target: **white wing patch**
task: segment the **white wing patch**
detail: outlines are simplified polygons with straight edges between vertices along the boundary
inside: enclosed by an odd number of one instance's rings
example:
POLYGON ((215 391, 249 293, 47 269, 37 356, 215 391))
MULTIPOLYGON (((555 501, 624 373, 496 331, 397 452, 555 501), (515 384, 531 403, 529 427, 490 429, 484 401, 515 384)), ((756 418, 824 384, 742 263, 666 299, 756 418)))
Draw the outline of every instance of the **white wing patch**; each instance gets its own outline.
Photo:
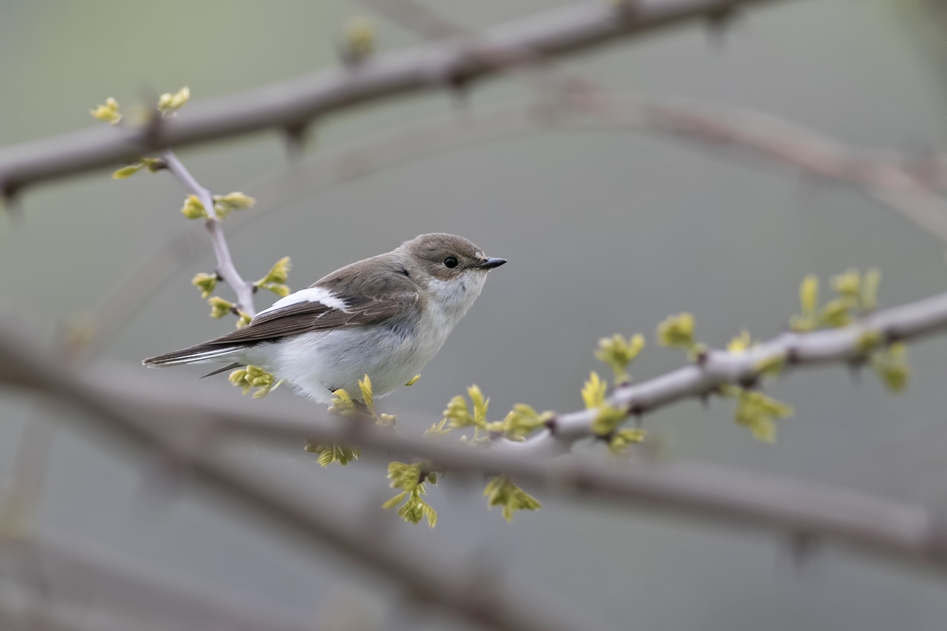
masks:
POLYGON ((318 302, 332 309, 344 312, 349 313, 344 302, 338 298, 331 292, 321 287, 311 287, 293 293, 285 297, 280 299, 268 308, 258 313, 257 317, 269 312, 302 302, 318 302))

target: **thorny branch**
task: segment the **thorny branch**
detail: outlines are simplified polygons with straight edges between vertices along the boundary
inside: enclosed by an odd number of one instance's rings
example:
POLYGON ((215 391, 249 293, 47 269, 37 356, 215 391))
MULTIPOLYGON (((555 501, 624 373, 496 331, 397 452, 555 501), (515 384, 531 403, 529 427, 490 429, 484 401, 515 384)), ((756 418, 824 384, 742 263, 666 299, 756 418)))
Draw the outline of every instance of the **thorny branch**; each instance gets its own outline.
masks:
MULTIPOLYGON (((783 365, 785 370, 801 367, 840 363, 859 368, 867 359, 869 352, 879 346, 901 341, 915 340, 947 329, 947 293, 877 312, 844 327, 803 333, 787 332, 740 353, 715 350, 703 351, 695 363, 643 382, 617 387, 608 400, 609 404, 635 417, 687 398, 712 396, 725 384, 753 387, 758 384, 765 366, 783 365)), ((592 423, 596 415, 596 410, 585 410, 557 416, 548 423, 548 429, 522 443, 504 441, 493 448, 516 453, 559 453, 567 450, 576 440, 593 436, 592 423)))
MULTIPOLYGON (((880 159, 850 151, 839 144, 805 129, 770 116, 749 112, 718 113, 682 103, 659 102, 655 99, 623 99, 602 85, 578 74, 555 68, 549 70, 554 74, 557 94, 550 94, 551 100, 564 110, 569 109, 619 124, 643 125, 653 130, 675 133, 688 139, 722 147, 733 146, 756 151, 770 158, 793 165, 812 175, 865 187, 876 199, 900 212, 947 243, 947 204, 933 189, 941 185, 947 173, 939 170, 943 165, 941 160, 909 161, 899 157, 880 159)), ((361 0, 388 18, 428 39, 455 37, 478 41, 478 36, 432 10, 411 0, 361 0)), ((506 54, 516 56, 520 66, 536 68, 545 60, 531 49, 521 48, 506 54)), ((538 83, 540 88, 547 88, 550 81, 538 83)))
MULTIPOLYGON (((292 440, 298 446, 303 438, 322 443, 354 446, 381 459, 397 455, 423 459, 452 473, 506 474, 523 483, 581 499, 598 499, 629 506, 643 506, 689 515, 787 532, 798 538, 834 540, 874 552, 947 567, 947 530, 932 514, 922 508, 854 492, 760 475, 705 467, 635 464, 620 470, 577 463, 556 464, 547 457, 590 433, 588 413, 580 412, 555 418, 555 431, 523 443, 505 442, 483 450, 447 445, 433 439, 413 439, 356 422, 314 424, 308 406, 298 413, 289 408, 262 415, 238 406, 209 405, 179 382, 172 386, 139 378, 129 371, 87 368, 71 373, 14 342, 14 336, 0 336, 0 382, 37 390, 107 417, 113 430, 140 436, 150 450, 164 450, 221 493, 264 510, 279 520, 328 540, 358 560, 390 576, 409 576, 412 586, 420 579, 417 568, 406 568, 404 559, 393 559, 378 540, 365 547, 359 532, 348 530, 324 514, 313 515, 275 489, 215 464, 208 454, 227 436, 251 435, 256 440, 292 440), (170 388, 177 394, 172 401, 162 394, 170 388)), ((878 326, 892 339, 913 339, 947 327, 947 294, 880 313, 850 327, 782 339, 801 364, 858 359, 851 343, 864 331, 878 326)), ((781 351, 770 341, 741 359, 712 351, 702 365, 688 367, 636 386, 619 389, 612 398, 616 404, 635 398, 645 410, 697 393, 720 382, 754 375, 755 361, 781 351)), ((455 577, 442 586, 443 603, 471 613, 471 603, 457 604, 452 589, 462 590, 455 577)))
POLYGON ((471 622, 506 631, 552 631, 566 627, 525 604, 521 598, 505 596, 512 590, 483 582, 479 577, 434 561, 402 544, 395 546, 366 529, 353 528, 350 521, 335 517, 336 512, 301 502, 294 492, 267 484, 243 469, 219 462, 207 448, 210 436, 200 430, 209 428, 205 423, 169 428, 174 419, 184 418, 161 404, 133 408, 120 398, 105 396, 77 373, 60 368, 56 362, 45 360, 18 342, 13 335, 0 335, 0 371, 6 383, 43 389, 87 413, 61 417, 99 436, 105 436, 137 454, 160 455, 178 464, 190 480, 237 507, 267 518, 276 526, 305 542, 318 545, 325 545, 398 584, 409 597, 471 622))
POLYGON ((712 25, 745 6, 774 2, 770 0, 630 0, 616 3, 598 2, 568 6, 490 30, 474 46, 465 38, 377 56, 353 67, 336 68, 250 92, 197 104, 161 125, 134 129, 99 128, 0 151, 0 193, 9 198, 31 184, 137 160, 147 153, 270 129, 296 134, 314 119, 336 111, 395 96, 431 90, 455 89, 524 63, 523 49, 532 52, 524 61, 531 64, 534 56, 551 57, 570 53, 626 37, 640 35, 695 20, 708 20, 712 25))

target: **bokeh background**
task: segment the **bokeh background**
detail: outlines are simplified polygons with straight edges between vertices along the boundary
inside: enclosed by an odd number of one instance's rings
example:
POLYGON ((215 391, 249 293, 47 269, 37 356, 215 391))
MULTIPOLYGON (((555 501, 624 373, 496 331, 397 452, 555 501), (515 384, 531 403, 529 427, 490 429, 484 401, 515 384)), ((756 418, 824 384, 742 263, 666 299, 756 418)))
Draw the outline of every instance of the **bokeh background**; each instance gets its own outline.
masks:
MULTIPOLYGON (((777 333, 797 307, 797 283, 807 272, 826 277, 850 267, 881 269, 881 304, 892 305, 946 290, 944 244, 857 190, 805 178, 790 169, 654 134, 556 131, 476 144, 399 163, 331 187, 306 187, 334 164, 310 160, 350 142, 436 115, 473 113, 531 91, 514 77, 477 86, 462 103, 444 94, 388 102, 321 120, 303 159, 290 166, 282 138, 269 134, 178 152, 198 179, 215 192, 244 191, 260 204, 224 226, 239 270, 254 279, 285 254, 294 260, 289 284, 298 289, 343 264, 390 249, 421 232, 459 233, 511 263, 492 274, 480 299, 415 385, 383 400, 404 427, 419 430, 470 383, 481 385, 498 419, 517 401, 560 411, 577 409, 599 336, 644 332, 650 343, 632 371, 640 379, 680 366, 683 356, 654 345, 654 325, 670 312, 694 312, 701 341, 720 346, 745 327, 761 338, 777 333)), ((496 572, 555 614, 587 630, 625 628, 674 631, 943 629, 947 611, 943 577, 829 548, 797 568, 780 541, 769 535, 539 496, 544 509, 505 523, 498 511, 487 512, 479 488, 442 485, 430 494, 441 520, 433 532, 375 508, 388 494, 383 465, 371 462, 322 470, 303 450, 273 451, 250 445, 234 456, 298 488, 299 502, 321 501, 364 520, 388 521, 395 535, 454 561, 496 572)), ((560 63, 621 93, 684 98, 769 112, 858 147, 888 148, 920 155, 943 148, 946 106, 936 40, 942 35, 919 1, 799 0, 749 10, 721 34, 695 25, 581 54, 560 63)), ((3 0, 0 17, 0 146, 20 143, 94 125, 87 111, 111 95, 128 106, 187 84, 195 100, 229 94, 333 66, 344 24, 367 10, 345 2, 92 2, 3 0)), ((370 628, 453 628, 444 618, 417 618, 397 606, 391 587, 349 566, 330 550, 312 556, 197 494, 152 489, 161 472, 147 463, 132 462, 69 430, 56 432, 34 528, 44 537, 236 608, 246 607, 275 619, 329 625, 350 614, 370 628)), ((178 212, 185 193, 168 174, 140 175, 117 183, 104 172, 28 190, 18 220, 0 220, 0 298, 5 314, 43 341, 101 301, 123 276, 178 234, 194 233, 170 277, 128 322, 105 331, 102 355, 129 362, 225 333, 233 323, 210 319, 189 278, 214 266, 201 226, 178 212)), ((946 344, 936 338, 911 349, 912 380, 906 395, 888 396, 871 373, 855 381, 843 368, 797 373, 773 386, 772 394, 796 406, 797 416, 780 422, 775 445, 762 444, 732 422, 732 403, 681 403, 645 419, 667 459, 692 459, 834 484, 947 510, 946 344)), ((140 598, 107 581, 93 582, 51 574, 50 591, 65 603, 196 614, 179 601, 140 598)), ((552 7, 548 0, 439 0, 429 6, 477 30, 552 7)), ((0 474, 10 479, 23 427, 63 413, 5 391, 0 402, 0 474)), ((418 37, 377 17, 378 47, 384 51, 416 44, 418 37)), ((209 400, 241 397, 221 379, 203 382, 209 400)), ((262 412, 293 395, 281 390, 264 401, 243 400, 262 412)), ((144 261, 167 270, 169 256, 144 261)), ((601 450, 580 449, 581 455, 605 459, 601 450)))

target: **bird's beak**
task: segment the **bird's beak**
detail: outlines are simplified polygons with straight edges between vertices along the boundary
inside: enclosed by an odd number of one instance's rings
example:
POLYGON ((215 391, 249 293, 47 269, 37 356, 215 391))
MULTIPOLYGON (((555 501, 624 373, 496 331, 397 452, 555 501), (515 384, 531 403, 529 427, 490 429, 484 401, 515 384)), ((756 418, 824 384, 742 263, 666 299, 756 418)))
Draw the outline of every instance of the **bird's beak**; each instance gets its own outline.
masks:
POLYGON ((488 270, 496 268, 505 264, 508 260, 501 258, 491 258, 486 259, 476 266, 479 269, 488 270))

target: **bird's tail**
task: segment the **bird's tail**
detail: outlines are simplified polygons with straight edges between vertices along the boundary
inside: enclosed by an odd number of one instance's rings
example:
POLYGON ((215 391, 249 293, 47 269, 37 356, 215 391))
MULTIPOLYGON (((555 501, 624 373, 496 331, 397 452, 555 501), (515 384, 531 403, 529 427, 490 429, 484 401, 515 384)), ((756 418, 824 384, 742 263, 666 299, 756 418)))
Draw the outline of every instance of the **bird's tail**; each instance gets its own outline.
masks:
POLYGON ((245 345, 240 344, 231 346, 209 343, 202 343, 184 349, 145 359, 142 363, 146 366, 153 367, 200 363, 211 361, 227 357, 243 349, 245 345))

